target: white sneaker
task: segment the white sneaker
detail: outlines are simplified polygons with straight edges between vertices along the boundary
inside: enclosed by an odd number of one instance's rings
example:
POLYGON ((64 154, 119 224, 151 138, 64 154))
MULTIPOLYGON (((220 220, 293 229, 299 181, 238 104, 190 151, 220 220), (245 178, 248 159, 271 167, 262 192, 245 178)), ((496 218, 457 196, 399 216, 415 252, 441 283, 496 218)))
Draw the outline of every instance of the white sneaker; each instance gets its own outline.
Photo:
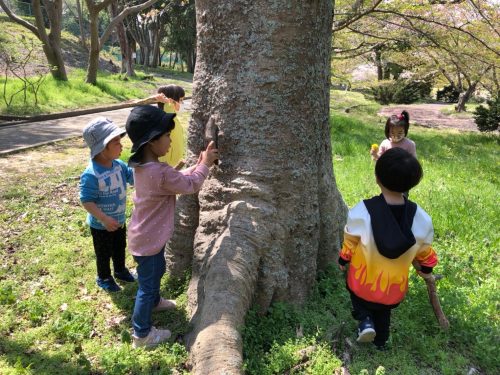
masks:
POLYGON ((162 297, 160 297, 160 300, 157 306, 152 309, 152 312, 158 312, 176 308, 176 304, 175 300, 171 300, 165 299, 162 297))
POLYGON ((132 344, 133 348, 145 347, 146 348, 152 348, 166 341, 171 337, 171 333, 168 329, 164 330, 160 329, 157 329, 153 326, 147 336, 142 338, 133 335, 133 342, 132 344))

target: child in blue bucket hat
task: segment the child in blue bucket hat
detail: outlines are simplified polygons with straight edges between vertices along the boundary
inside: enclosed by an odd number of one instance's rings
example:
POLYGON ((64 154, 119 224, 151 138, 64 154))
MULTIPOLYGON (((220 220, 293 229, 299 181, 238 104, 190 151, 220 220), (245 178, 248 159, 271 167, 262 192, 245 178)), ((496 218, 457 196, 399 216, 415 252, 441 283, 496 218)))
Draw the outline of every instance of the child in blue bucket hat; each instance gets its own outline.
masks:
POLYGON ((111 274, 110 259, 113 263, 114 277, 119 280, 127 282, 134 282, 135 278, 125 266, 126 230, 125 222, 126 194, 127 183, 133 185, 133 171, 122 161, 118 159, 122 150, 121 138, 126 134, 126 130, 118 128, 110 119, 99 117, 90 122, 83 130, 83 137, 90 150, 90 161, 80 178, 80 201, 88 213, 87 220, 92 235, 97 267, 97 285, 104 290, 110 292, 122 290, 111 274))

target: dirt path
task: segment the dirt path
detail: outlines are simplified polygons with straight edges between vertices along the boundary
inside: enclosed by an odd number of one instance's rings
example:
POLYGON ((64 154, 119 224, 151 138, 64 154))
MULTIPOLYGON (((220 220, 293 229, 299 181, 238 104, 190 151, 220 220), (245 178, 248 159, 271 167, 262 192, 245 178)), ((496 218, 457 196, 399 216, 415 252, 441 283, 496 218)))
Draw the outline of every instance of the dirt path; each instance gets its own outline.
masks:
POLYGON ((472 115, 466 114, 461 116, 468 116, 466 117, 447 116, 441 112, 442 109, 449 106, 449 104, 411 104, 409 105, 393 105, 382 108, 378 114, 382 116, 387 117, 393 114, 400 114, 403 110, 407 110, 410 115, 410 124, 418 124, 422 126, 433 128, 452 129, 456 129, 460 131, 468 131, 477 132, 478 130, 472 115))

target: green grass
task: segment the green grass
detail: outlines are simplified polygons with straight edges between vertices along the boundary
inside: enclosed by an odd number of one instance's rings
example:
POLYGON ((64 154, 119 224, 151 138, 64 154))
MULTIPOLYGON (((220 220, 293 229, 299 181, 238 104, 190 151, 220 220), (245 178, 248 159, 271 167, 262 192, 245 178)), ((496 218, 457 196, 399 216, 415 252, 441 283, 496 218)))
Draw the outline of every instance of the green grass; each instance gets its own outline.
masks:
MULTIPOLYGON (((438 290, 443 308, 451 323, 451 328, 447 333, 440 330, 429 303, 424 282, 413 274, 410 278, 410 288, 407 298, 393 313, 389 351, 380 353, 369 346, 355 344, 356 322, 351 318, 349 297, 341 274, 334 265, 321 275, 308 303, 301 309, 282 304, 275 305, 269 315, 261 317, 254 310, 248 315, 244 333, 245 366, 248 374, 282 374, 299 365, 300 373, 319 374, 332 373, 331 367, 337 368, 341 359, 348 353, 352 363, 347 366, 351 374, 467 374, 472 366, 485 374, 499 374, 500 364, 497 353, 499 332, 498 305, 500 299, 498 284, 500 277, 498 255, 500 245, 498 228, 500 224, 498 207, 500 165, 498 137, 472 133, 455 134, 421 128, 411 128, 410 137, 416 142, 418 155, 424 169, 424 179, 410 194, 410 198, 422 206, 432 216, 435 229, 434 246, 441 258, 435 272, 445 275, 438 283, 438 290), (329 372, 314 369, 313 363, 298 359, 297 351, 315 345, 319 356, 329 372), (295 330, 301 326, 304 337, 298 338, 295 330)), ((331 122, 331 135, 334 153, 334 169, 338 187, 349 208, 362 199, 379 193, 374 176, 374 163, 369 156, 370 145, 384 139, 383 125, 373 111, 377 106, 356 93, 332 92, 332 102, 334 110, 331 122), (343 113, 343 108, 365 103, 348 116, 343 113)))
MULTIPOLYGON (((302 309, 281 303, 273 305, 268 315, 260 316, 255 309, 249 312, 243 332, 245 369, 247 374, 331 374, 343 364, 351 374, 467 374, 471 366, 486 374, 500 374, 500 365, 497 353, 499 332, 498 325, 499 235, 498 202, 499 150, 498 137, 471 133, 457 134, 414 127, 409 130, 426 173, 422 182, 409 195, 432 216, 435 228, 435 247, 441 259, 436 271, 446 276, 438 284, 442 305, 451 323, 449 332, 440 331, 428 302, 424 282, 412 274, 407 298, 393 314, 389 352, 379 352, 355 343, 356 322, 350 317, 350 303, 342 275, 334 265, 321 273, 308 301, 302 309)), ((99 290, 95 283, 95 264, 90 233, 85 224, 85 214, 78 201, 78 177, 86 164, 88 152, 81 140, 71 140, 0 159, 0 303, 0 374, 153 374, 186 373, 186 349, 173 341, 152 351, 132 350, 130 344, 130 319, 136 285, 125 285, 123 292, 110 295, 99 290)), ((339 111, 334 111, 330 120, 336 182, 347 204, 351 207, 361 199, 378 193, 373 176, 373 164, 368 154, 370 145, 383 139, 383 125, 374 112, 378 107, 357 94, 332 92, 332 102, 339 111), (362 102, 368 106, 357 107, 347 116, 342 109, 362 102)), ((154 315, 154 325, 169 327, 177 336, 188 332, 186 285, 176 285, 165 277, 162 283, 162 294, 176 298, 180 308, 175 311, 154 315)), ((186 123, 189 113, 181 112, 181 122, 186 123)), ((133 259, 127 254, 127 266, 134 268, 133 259)), ((125 139, 125 151, 131 146, 125 139)))
MULTIPOLYGON (((12 103, 8 108, 4 100, 0 101, 0 114, 20 115, 62 112, 69 110, 89 108, 121 102, 130 99, 146 97, 156 92, 157 88, 161 85, 173 83, 185 88, 187 96, 191 95, 191 83, 175 75, 170 75, 171 71, 163 70, 164 77, 156 76, 152 79, 145 79, 146 73, 137 70, 137 76, 124 80, 122 75, 99 72, 96 86, 84 83, 86 72, 82 69, 73 69, 70 74, 67 82, 56 81, 48 74, 38 93, 38 105, 34 106, 35 100, 33 93, 28 90, 26 105, 24 102, 22 93, 15 96, 12 103)), ((10 94, 15 92, 22 88, 22 82, 18 79, 9 78, 6 97, 10 99, 10 94)), ((5 78, 0 78, 0 87, 4 86, 5 78)))
MULTIPOLYGON (((78 201, 78 176, 86 163, 88 153, 81 140, 73 140, 53 146, 47 146, 27 154, 13 155, 14 163, 22 164, 25 156, 33 162, 34 155, 42 153, 45 160, 36 171, 17 173, 5 167, 4 171, 10 171, 9 180, 0 184, 0 227, 3 234, 0 243, 1 252, 0 283, 0 374, 87 374, 91 373, 114 374, 170 374, 175 368, 183 374, 187 353, 183 346, 172 341, 152 351, 133 350, 130 345, 130 318, 136 291, 136 284, 125 284, 122 292, 114 294, 103 293, 95 284, 95 263, 90 232, 85 223, 85 214, 78 201), (58 165, 57 160, 71 161, 66 165, 58 165)), ((190 329, 184 308, 187 302, 185 296, 186 285, 175 285, 165 277, 162 284, 163 294, 177 299, 180 308, 173 312, 156 314, 153 322, 159 326, 168 326, 176 335, 182 335, 190 329)), ((135 267, 133 259, 127 254, 127 266, 135 267)), ((128 213, 132 204, 129 198, 128 213)))
POLYGON ((455 109, 456 104, 451 104, 441 109, 441 113, 442 113, 447 116, 450 116, 458 118, 472 118, 476 108, 481 104, 473 103, 467 103, 466 106, 466 112, 456 112, 455 109))
MULTIPOLYGON (((63 49, 71 51, 71 59, 66 57, 66 68, 68 75, 68 82, 55 81, 49 73, 45 75, 37 95, 38 103, 35 103, 35 96, 31 88, 27 88, 25 102, 22 80, 11 75, 6 80, 3 64, 0 76, 0 115, 31 115, 62 112, 108 105, 130 99, 143 98, 155 93, 159 85, 174 84, 182 86, 186 91, 186 96, 191 96, 192 74, 164 68, 144 68, 140 66, 135 66, 136 77, 125 77, 125 75, 99 71, 97 79, 97 85, 93 86, 85 83, 86 71, 87 51, 82 48, 77 37, 63 30, 62 37, 63 49)), ((33 49, 32 57, 27 67, 27 76, 30 82, 34 84, 38 81, 38 75, 29 70, 35 66, 44 66, 46 61, 41 44, 33 35, 20 25, 9 21, 7 16, 0 14, 0 26, 2 30, 0 37, 0 51, 7 51, 19 61, 23 59, 27 49, 33 49), (30 77, 30 73, 35 75, 30 77)), ((100 55, 106 62, 110 59, 109 53, 105 48, 100 55)), ((24 78, 24 74, 17 72, 24 78)), ((116 66, 120 63, 115 61, 116 66)), ((28 21, 34 22, 32 18, 28 21)))
POLYGON ((381 105, 373 101, 366 98, 362 93, 356 92, 351 92, 336 90, 332 90, 330 98, 330 108, 335 113, 345 113, 346 109, 350 113, 354 113, 358 116, 371 116, 380 109, 381 105))

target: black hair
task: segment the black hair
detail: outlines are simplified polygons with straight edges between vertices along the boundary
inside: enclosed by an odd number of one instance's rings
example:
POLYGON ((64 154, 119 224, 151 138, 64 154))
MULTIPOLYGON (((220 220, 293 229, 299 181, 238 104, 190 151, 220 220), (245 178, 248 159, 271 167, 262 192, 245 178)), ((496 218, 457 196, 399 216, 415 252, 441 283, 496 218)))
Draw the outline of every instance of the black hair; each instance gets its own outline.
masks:
POLYGON ((185 97, 185 90, 180 86, 176 85, 175 89, 177 97, 178 97, 177 101, 185 97))
MULTIPOLYGON (((172 84, 168 84, 170 85, 161 86, 158 88, 157 93, 163 93, 166 97, 174 100, 177 102, 179 102, 181 98, 185 98, 185 93, 184 89, 180 86, 172 84)), ((163 110, 164 108, 164 103, 158 102, 160 103, 157 103, 159 108, 163 110)))
POLYGON ((387 149, 377 161, 375 167, 375 174, 380 184, 390 191, 401 192, 405 192, 418 185, 423 176, 423 170, 418 160, 408 152, 401 148, 397 148, 387 149))
POLYGON ((386 122, 385 129, 385 134, 386 138, 390 138, 390 128, 396 126, 401 126, 404 128, 405 136, 406 137, 408 133, 409 127, 409 113, 405 110, 403 110, 399 116, 397 115, 393 115, 389 117, 388 118, 386 122))
POLYGON ((139 166, 143 164, 144 152, 144 147, 140 147, 136 152, 131 155, 128 162, 128 166, 133 168, 134 167, 139 166))

